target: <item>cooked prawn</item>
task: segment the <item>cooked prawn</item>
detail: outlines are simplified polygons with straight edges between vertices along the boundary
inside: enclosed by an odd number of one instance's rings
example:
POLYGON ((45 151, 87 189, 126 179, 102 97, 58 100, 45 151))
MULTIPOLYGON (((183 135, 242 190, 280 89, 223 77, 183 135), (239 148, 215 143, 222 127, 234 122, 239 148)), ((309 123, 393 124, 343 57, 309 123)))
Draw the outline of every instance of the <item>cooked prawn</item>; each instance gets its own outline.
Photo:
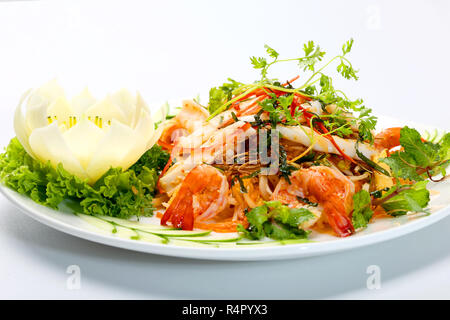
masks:
POLYGON ((208 111, 203 107, 194 101, 192 100, 182 100, 182 108, 174 119, 175 121, 179 123, 181 128, 186 128, 191 134, 200 125, 205 122, 209 115, 208 111))
MULTIPOLYGON (((318 203, 323 207, 323 211, 330 226, 337 235, 344 237, 353 233, 354 229, 349 215, 353 204, 352 199, 355 192, 355 187, 352 181, 345 176, 338 170, 324 166, 316 166, 311 168, 296 170, 290 177, 290 183, 284 179, 280 179, 280 181, 276 187, 272 196, 272 200, 278 200, 292 207, 297 207, 302 205, 302 197, 318 203)), ((315 222, 319 219, 316 217, 315 222)))
MULTIPOLYGON (((215 161, 216 153, 221 156, 229 148, 233 148, 240 141, 251 135, 256 135, 256 131, 247 123, 239 121, 227 127, 216 131, 214 135, 203 144, 197 147, 188 147, 189 145, 186 141, 190 139, 191 135, 187 137, 181 137, 177 145, 173 149, 171 153, 171 159, 166 166, 168 170, 163 170, 158 183, 160 190, 171 194, 190 170, 200 163, 211 163, 215 161), (184 159, 181 157, 177 158, 181 152, 186 152, 188 157, 184 159), (169 168, 171 161, 177 157, 176 163, 169 168), (183 142, 181 138, 186 138, 183 142)), ((196 146, 195 140, 191 145, 196 146)))
POLYGON ((389 150, 400 145, 400 132, 402 128, 400 127, 392 127, 386 129, 375 135, 374 142, 374 146, 379 149, 387 149, 389 150))
POLYGON ((169 206, 165 212, 161 220, 161 225, 166 225, 169 220, 173 226, 185 230, 192 230, 194 226, 194 221, 204 221, 212 218, 223 210, 227 206, 228 192, 228 183, 226 177, 217 169, 209 165, 203 165, 197 166, 188 173, 177 191, 172 197, 169 203, 169 206))

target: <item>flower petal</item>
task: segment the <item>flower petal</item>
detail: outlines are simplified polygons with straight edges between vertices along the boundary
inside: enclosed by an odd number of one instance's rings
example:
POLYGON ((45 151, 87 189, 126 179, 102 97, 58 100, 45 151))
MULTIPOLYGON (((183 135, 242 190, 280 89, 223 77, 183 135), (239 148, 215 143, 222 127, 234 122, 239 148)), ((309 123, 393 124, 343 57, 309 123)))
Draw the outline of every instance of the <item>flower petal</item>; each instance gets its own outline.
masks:
POLYGON ((39 88, 33 91, 27 103, 27 107, 33 106, 35 105, 39 105, 43 103, 48 105, 55 100, 61 96, 65 96, 63 88, 59 85, 55 79, 53 79, 45 84, 39 88))
POLYGON ((104 130, 100 129, 100 128, 90 121, 86 119, 81 119, 77 124, 72 127, 63 134, 63 138, 75 156, 79 161, 82 167, 85 168, 87 167, 93 155, 96 151, 98 147, 99 143, 101 139, 105 134, 104 130))
POLYGON ((163 123, 161 124, 160 124, 153 134, 151 138, 147 141, 147 146, 146 148, 147 150, 153 147, 160 138, 162 134, 162 133, 166 127, 167 126, 163 123))
MULTIPOLYGON (((69 127, 69 117, 74 115, 73 109, 67 100, 64 96, 58 98, 48 106, 46 114, 47 116, 52 118, 52 121, 55 121, 55 117, 59 124, 65 124, 66 127, 69 127)), ((48 118, 47 121, 48 123, 48 118)))
POLYGON ((127 124, 125 116, 120 108, 112 102, 110 97, 106 97, 106 98, 96 103, 92 106, 86 111, 86 115, 94 120, 96 116, 102 117, 104 123, 111 120, 115 119, 123 123, 123 124, 127 124))
POLYGON ((66 170, 78 177, 82 179, 87 179, 88 177, 85 170, 82 167, 80 163, 68 147, 58 127, 57 121, 47 126, 33 130, 29 138, 30 145, 36 157, 44 163, 49 161, 55 168, 60 162, 66 170))
POLYGON ((113 103, 120 108, 125 116, 126 120, 126 124, 130 125, 132 123, 133 117, 133 111, 136 109, 135 104, 136 106, 136 101, 135 97, 132 96, 129 91, 125 89, 121 89, 115 93, 110 96, 112 103, 113 103))
POLYGON ((125 170, 126 168, 122 167, 122 159, 127 155, 133 146, 133 142, 136 138, 134 131, 132 129, 116 120, 112 120, 111 126, 104 136, 99 142, 99 146, 96 151, 86 169, 86 170, 92 181, 95 181, 103 175, 108 170, 112 167, 121 167, 125 170))
POLYGON ((71 103, 73 111, 77 117, 81 117, 81 115, 93 105, 95 104, 96 100, 91 94, 88 89, 89 88, 85 88, 76 96, 75 96, 71 99, 71 103))
POLYGON ((20 100, 15 112, 14 119, 14 128, 17 138, 26 151, 31 157, 36 158, 29 144, 28 138, 30 130, 28 128, 26 123, 25 118, 22 112, 22 107, 23 103, 28 96, 31 92, 31 89, 24 93, 20 100))
POLYGON ((152 117, 153 119, 156 123, 161 122, 162 122, 167 119, 166 118, 170 111, 170 106, 168 102, 167 102, 160 107, 158 109, 155 113, 152 113, 152 117))
POLYGON ((25 120, 27 125, 30 130, 32 130, 46 126, 49 124, 47 117, 47 110, 48 106, 47 102, 43 101, 43 100, 38 103, 37 104, 37 99, 34 104, 30 105, 27 106, 27 109, 25 115, 25 120))
POLYGON ((135 108, 133 114, 133 118, 131 123, 131 127, 134 128, 136 127, 138 122, 139 122, 139 117, 141 116, 141 112, 142 110, 146 110, 149 114, 150 112, 149 108, 148 106, 144 100, 139 92, 137 92, 136 97, 136 101, 135 108))
POLYGON ((149 140, 151 140, 155 132, 154 125, 149 113, 145 110, 141 110, 141 114, 139 122, 134 130, 135 140, 133 147, 131 149, 126 155, 122 161, 122 168, 126 169, 132 165, 148 150, 147 146, 149 140))

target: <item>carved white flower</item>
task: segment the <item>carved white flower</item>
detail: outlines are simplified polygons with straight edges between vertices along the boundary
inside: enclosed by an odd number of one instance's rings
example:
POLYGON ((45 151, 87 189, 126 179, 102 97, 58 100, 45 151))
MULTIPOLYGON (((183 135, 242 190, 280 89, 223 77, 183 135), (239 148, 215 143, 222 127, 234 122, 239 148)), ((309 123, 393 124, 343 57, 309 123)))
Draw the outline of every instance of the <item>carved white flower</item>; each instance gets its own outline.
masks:
POLYGON ((145 151, 152 147, 159 138, 160 130, 155 131, 155 126, 148 107, 138 92, 134 97, 125 88, 97 102, 87 89, 71 99, 67 99, 62 88, 53 80, 38 89, 29 91, 24 94, 15 112, 14 127, 18 139, 30 156, 43 162, 49 161, 55 167, 60 163, 72 174, 93 184, 108 170, 112 167, 121 167, 124 171, 137 161, 145 151), (22 105, 26 102, 25 112, 22 111, 22 105))

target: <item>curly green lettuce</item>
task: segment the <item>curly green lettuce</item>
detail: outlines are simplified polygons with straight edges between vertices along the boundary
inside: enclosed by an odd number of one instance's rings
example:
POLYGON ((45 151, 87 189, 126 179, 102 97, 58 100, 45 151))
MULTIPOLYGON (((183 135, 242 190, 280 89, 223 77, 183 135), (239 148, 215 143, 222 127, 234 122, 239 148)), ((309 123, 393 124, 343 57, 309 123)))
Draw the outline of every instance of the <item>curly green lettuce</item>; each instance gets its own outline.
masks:
POLYGON ((38 161, 29 156, 17 139, 13 138, 7 147, 5 153, 0 154, 0 181, 8 187, 30 198, 37 203, 56 209, 65 200, 76 201, 84 214, 95 214, 123 218, 128 218, 132 216, 149 216, 153 214, 152 200, 159 172, 164 165, 168 158, 168 154, 159 147, 155 146, 146 152, 132 167, 125 171, 120 168, 111 168, 93 186, 66 171, 61 164, 54 168, 48 163, 38 161))

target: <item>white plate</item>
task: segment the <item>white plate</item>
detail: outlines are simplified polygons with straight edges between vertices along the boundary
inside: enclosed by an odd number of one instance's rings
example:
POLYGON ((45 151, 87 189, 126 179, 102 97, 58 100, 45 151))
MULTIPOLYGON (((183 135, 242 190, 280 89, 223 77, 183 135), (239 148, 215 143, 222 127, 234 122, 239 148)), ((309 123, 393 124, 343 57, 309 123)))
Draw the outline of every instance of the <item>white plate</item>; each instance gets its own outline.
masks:
MULTIPOLYGON (((195 242, 191 240, 202 240, 206 238, 185 237, 182 231, 161 229, 156 218, 145 219, 139 224, 122 220, 117 220, 112 223, 88 216, 53 210, 35 203, 30 199, 4 186, 0 186, 0 191, 13 203, 32 218, 60 231, 85 239, 107 245, 143 252, 157 254, 180 257, 213 260, 269 260, 293 258, 327 254, 369 245, 396 238, 423 228, 432 224, 446 217, 450 212, 450 179, 437 183, 430 182, 428 188, 431 192, 430 210, 431 214, 409 215, 396 218, 379 219, 370 224, 368 228, 348 238, 339 238, 322 234, 312 234, 312 239, 316 242, 310 242, 280 245, 279 241, 276 245, 237 245, 233 242, 217 242, 206 244, 202 242, 195 242), (161 233, 170 235, 169 243, 163 243, 163 237, 156 235, 161 233), (138 234, 140 239, 135 239, 138 234)), ((390 125, 395 125, 396 121, 382 119, 383 127, 390 125)), ((233 234, 229 235, 211 234, 215 237, 233 237, 233 234)), ((413 125, 422 131, 424 126, 413 125)))

